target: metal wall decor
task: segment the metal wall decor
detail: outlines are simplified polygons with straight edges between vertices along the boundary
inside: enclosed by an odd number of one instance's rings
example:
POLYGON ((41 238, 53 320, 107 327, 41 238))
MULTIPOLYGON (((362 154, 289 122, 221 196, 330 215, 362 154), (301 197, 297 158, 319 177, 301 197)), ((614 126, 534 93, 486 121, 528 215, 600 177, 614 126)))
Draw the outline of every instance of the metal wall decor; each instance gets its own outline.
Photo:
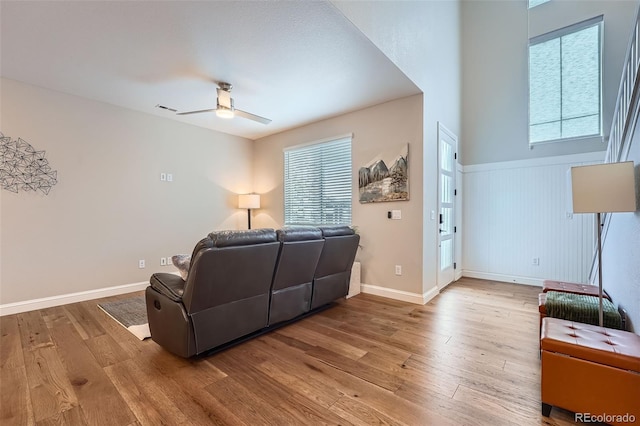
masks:
POLYGON ((20 138, 16 140, 4 135, 0 132, 0 183, 3 189, 16 193, 20 190, 27 191, 40 191, 46 195, 57 182, 57 171, 52 170, 45 156, 45 151, 37 151, 28 143, 20 138))

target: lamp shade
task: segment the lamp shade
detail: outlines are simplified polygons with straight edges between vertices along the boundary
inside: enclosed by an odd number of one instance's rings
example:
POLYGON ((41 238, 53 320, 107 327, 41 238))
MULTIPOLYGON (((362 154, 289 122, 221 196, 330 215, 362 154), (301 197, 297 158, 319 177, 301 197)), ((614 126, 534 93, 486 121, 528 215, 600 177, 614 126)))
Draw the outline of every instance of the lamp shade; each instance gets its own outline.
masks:
POLYGON ((634 168, 634 162, 630 162, 612 163, 574 167, 570 169, 571 180, 570 184, 572 209, 573 213, 597 213, 620 212, 636 212, 636 202, 634 168))
POLYGON ((240 194, 239 197, 238 207, 242 209, 260 209, 260 194, 240 194))

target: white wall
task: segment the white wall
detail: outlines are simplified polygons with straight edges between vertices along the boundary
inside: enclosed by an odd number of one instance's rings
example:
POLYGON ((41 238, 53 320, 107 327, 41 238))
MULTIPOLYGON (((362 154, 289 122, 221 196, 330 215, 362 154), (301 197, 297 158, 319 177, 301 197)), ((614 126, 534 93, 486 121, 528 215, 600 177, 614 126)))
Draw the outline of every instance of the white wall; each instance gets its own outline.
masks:
POLYGON ((614 301, 627 310, 630 330, 640 334, 640 128, 636 123, 636 130, 633 137, 627 160, 635 162, 636 197, 638 210, 634 213, 611 213, 611 220, 603 246, 602 270, 603 274, 603 285, 614 301))
POLYGON ((460 74, 461 70, 460 53, 460 5, 458 1, 333 1, 333 3, 353 23, 423 91, 423 167, 422 178, 424 189, 422 204, 423 227, 422 234, 422 293, 434 295, 437 291, 437 262, 438 222, 430 219, 430 211, 437 211, 437 183, 438 179, 437 160, 437 123, 441 122, 456 135, 460 137, 460 74))
POLYGON ((367 285, 363 291, 374 291, 371 286, 386 288, 384 295, 391 297, 403 297, 413 301, 422 300, 422 180, 422 95, 416 95, 340 116, 260 139, 255 142, 254 173, 254 190, 263 195, 261 209, 255 212, 254 220, 256 227, 280 227, 284 224, 283 149, 288 147, 352 133, 352 187, 353 191, 352 222, 357 227, 361 237, 361 246, 356 257, 361 263, 362 282, 367 285), (379 156, 390 159, 409 143, 409 201, 360 204, 358 200, 358 169, 379 156), (392 209, 401 209, 402 220, 389 220, 386 213, 392 209), (394 265, 402 265, 403 274, 397 277, 394 272, 394 265))
POLYGON ((461 6, 462 34, 462 88, 464 101, 462 107, 461 162, 466 165, 565 155, 606 150, 606 143, 590 140, 538 145, 529 150, 528 139, 528 66, 527 47, 529 38, 562 27, 604 14, 603 101, 604 136, 609 134, 623 63, 638 5, 637 1, 596 0, 592 1, 576 0, 555 0, 534 8, 528 15, 526 0, 513 1, 463 1, 461 6))
POLYGON ((543 159, 496 163, 464 167, 464 203, 465 207, 463 252, 463 274, 466 276, 512 282, 541 285, 543 279, 550 279, 574 282, 588 282, 590 265, 593 258, 595 228, 593 215, 578 214, 567 216, 569 209, 566 172, 571 166, 603 161, 601 152, 543 159), (539 258, 539 265, 533 265, 533 258, 539 258))
POLYGON ((527 46, 530 38, 604 13, 603 104, 604 133, 608 137, 625 55, 638 6, 638 1, 597 0, 592 1, 555 0, 529 10, 525 0, 513 1, 462 1, 461 6, 462 50, 462 127, 460 160, 464 165, 463 271, 465 275, 538 285, 544 279, 588 282, 593 249, 593 218, 587 215, 574 215, 570 221, 566 217, 565 171, 572 164, 584 161, 603 161, 606 143, 590 140, 539 145, 530 150, 528 143, 528 69, 527 46), (534 257, 540 258, 540 266, 531 265, 534 257))
POLYGON ((2 261, 0 289, 0 305, 79 292, 89 292, 108 287, 147 281, 153 272, 169 271, 173 268, 160 266, 160 258, 179 253, 190 253, 196 242, 214 229, 246 227, 246 213, 236 209, 236 193, 252 191, 252 141, 9 80, 2 79, 0 130, 7 136, 24 139, 38 150, 44 150, 52 168, 58 172, 58 183, 48 195, 21 191, 17 194, 1 189, 1 239, 2 261), (160 172, 173 173, 174 183, 160 182, 160 172), (138 259, 146 259, 146 269, 138 269, 138 259))

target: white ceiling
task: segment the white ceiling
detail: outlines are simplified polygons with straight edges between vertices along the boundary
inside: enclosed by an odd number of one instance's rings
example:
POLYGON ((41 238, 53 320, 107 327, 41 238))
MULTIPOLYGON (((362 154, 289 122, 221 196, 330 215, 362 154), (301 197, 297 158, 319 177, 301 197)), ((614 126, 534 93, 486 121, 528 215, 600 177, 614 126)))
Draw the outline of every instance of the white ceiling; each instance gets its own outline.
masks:
POLYGON ((231 1, 129 1, 0 1, 1 25, 0 70, 3 77, 253 139, 259 138, 305 124, 420 92, 418 88, 338 11, 331 3, 324 1, 271 1, 267 2, 231 1), (241 118, 226 120, 209 113, 181 117, 154 107, 158 103, 183 111, 214 108, 216 104, 216 81, 232 82, 235 107, 273 120, 271 124, 265 125, 241 118))

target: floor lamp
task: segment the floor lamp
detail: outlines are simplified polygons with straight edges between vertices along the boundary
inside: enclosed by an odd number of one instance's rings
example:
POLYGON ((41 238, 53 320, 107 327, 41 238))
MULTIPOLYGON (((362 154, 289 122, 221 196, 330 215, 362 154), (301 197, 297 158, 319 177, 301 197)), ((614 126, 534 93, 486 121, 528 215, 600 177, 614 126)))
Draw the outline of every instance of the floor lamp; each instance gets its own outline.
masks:
POLYGON ((242 209, 247 209, 248 221, 248 229, 251 229, 251 209, 256 209, 260 208, 260 194, 240 194, 238 201, 238 207, 242 209))
POLYGON ((636 202, 634 168, 634 162, 611 163, 574 167, 570 168, 570 184, 572 207, 574 213, 596 213, 598 272, 599 298, 599 325, 603 327, 603 294, 602 271, 602 230, 601 213, 632 212, 636 211, 636 202))

